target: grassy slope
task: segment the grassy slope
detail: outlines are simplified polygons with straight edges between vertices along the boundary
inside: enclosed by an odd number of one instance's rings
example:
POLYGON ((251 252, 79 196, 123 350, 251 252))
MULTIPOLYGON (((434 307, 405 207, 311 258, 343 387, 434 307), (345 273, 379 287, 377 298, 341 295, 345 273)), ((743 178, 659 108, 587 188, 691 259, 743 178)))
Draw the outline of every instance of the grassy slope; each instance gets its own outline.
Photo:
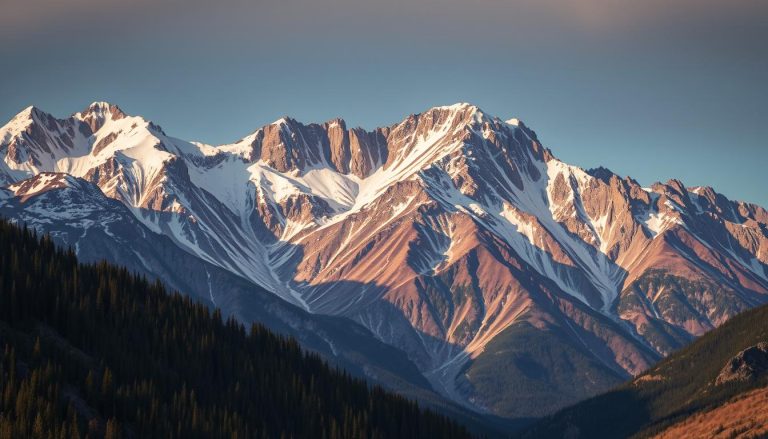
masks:
POLYGON ((654 437, 660 439, 693 439, 705 437, 711 437, 715 439, 722 439, 738 437, 753 438, 768 436, 768 387, 743 393, 733 398, 724 404, 710 410, 700 412, 683 420, 669 427, 654 437))

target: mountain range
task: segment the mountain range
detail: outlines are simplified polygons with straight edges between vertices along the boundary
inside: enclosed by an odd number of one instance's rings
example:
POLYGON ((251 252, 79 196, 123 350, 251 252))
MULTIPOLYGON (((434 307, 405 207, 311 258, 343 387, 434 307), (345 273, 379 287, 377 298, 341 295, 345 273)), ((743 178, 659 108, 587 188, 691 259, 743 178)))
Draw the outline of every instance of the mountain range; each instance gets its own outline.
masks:
POLYGON ((730 200, 708 187, 687 187, 676 179, 646 187, 603 168, 585 170, 560 161, 521 120, 496 118, 469 104, 436 107, 387 127, 370 130, 348 127, 342 119, 307 125, 285 116, 231 144, 214 146, 171 137, 159 125, 104 102, 98 102, 62 120, 34 107, 26 108, 0 129, 0 216, 49 234, 57 244, 71 247, 82 261, 107 260, 162 282, 243 322, 260 322, 279 333, 295 336, 303 346, 358 374, 402 393, 456 410, 464 408, 505 418, 538 417, 605 390, 643 372, 653 364, 738 313, 768 301, 768 211, 757 205, 730 200))

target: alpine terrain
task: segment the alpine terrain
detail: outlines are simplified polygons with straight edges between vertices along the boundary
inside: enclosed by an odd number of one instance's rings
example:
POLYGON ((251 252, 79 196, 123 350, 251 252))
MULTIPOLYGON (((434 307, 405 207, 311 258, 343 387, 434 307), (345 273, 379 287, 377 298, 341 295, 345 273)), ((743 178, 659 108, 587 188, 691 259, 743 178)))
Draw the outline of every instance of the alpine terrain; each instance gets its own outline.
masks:
POLYGON ((160 126, 101 101, 63 120, 30 106, 0 129, 0 215, 48 233, 57 244, 71 247, 81 261, 107 260, 156 279, 245 323, 258 321, 362 376, 418 398, 441 401, 508 418, 538 417, 617 385, 740 312, 768 301, 768 211, 756 205, 729 200, 709 187, 687 187, 676 179, 646 187, 603 168, 585 170, 562 162, 540 143, 535 132, 516 119, 501 120, 470 104, 435 107, 391 126, 369 130, 348 127, 342 119, 307 125, 287 117, 260 128, 235 143, 216 146, 181 140, 166 134, 160 126))

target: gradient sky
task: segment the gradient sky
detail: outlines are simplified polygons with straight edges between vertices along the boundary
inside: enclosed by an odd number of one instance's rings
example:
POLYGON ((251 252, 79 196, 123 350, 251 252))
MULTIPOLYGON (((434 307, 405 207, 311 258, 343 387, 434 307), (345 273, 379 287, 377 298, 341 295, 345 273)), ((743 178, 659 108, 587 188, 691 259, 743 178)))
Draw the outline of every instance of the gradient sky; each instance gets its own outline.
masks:
POLYGON ((208 0, 0 0, 0 118, 3 122, 31 103, 62 118, 99 99, 117 103, 127 112, 151 118, 173 136, 212 143, 228 143, 286 114, 306 122, 319 122, 338 116, 366 128, 387 125, 433 106, 467 101, 500 118, 518 117, 538 132, 541 141, 564 161, 587 168, 602 165, 646 184, 675 177, 690 186, 707 184, 730 197, 768 205, 768 0, 284 0, 278 1, 208 0))

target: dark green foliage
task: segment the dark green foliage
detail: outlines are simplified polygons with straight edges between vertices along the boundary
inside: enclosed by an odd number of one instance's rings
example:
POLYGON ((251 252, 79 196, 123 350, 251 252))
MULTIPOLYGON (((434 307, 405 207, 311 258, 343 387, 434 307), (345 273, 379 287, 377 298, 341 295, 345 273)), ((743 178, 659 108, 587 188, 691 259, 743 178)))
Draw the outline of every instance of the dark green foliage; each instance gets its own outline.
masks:
POLYGON ((521 416, 514 411, 521 407, 527 413, 545 414, 553 408, 573 403, 618 384, 627 378, 601 363, 593 356, 585 354, 573 335, 564 333, 556 326, 543 331, 525 322, 519 322, 507 328, 487 345, 484 352, 471 364, 466 372, 477 394, 486 396, 483 402, 492 408, 521 416), (502 393, 494 391, 499 388, 508 389, 502 393), (573 376, 585 378, 573 381, 573 376), (493 400, 485 395, 497 395, 493 400))
POLYGON ((637 379, 612 391, 575 405, 541 421, 521 436, 528 438, 563 437, 563 433, 576 434, 581 438, 647 436, 695 413, 718 405, 735 396, 751 389, 768 385, 768 375, 754 380, 724 385, 714 385, 719 373, 729 360, 739 352, 762 341, 768 341, 768 305, 742 313, 697 340, 687 347, 671 355, 637 379))
POLYGON ((223 321, 221 314, 178 294, 168 295, 160 283, 151 283, 124 270, 105 264, 79 265, 73 253, 57 250, 51 240, 0 221, 0 438, 162 437, 167 438, 219 437, 236 438, 285 438, 468 437, 467 430, 448 419, 419 408, 417 404, 327 366, 318 356, 303 351, 294 339, 280 338, 257 324, 248 330, 233 320, 223 321))

